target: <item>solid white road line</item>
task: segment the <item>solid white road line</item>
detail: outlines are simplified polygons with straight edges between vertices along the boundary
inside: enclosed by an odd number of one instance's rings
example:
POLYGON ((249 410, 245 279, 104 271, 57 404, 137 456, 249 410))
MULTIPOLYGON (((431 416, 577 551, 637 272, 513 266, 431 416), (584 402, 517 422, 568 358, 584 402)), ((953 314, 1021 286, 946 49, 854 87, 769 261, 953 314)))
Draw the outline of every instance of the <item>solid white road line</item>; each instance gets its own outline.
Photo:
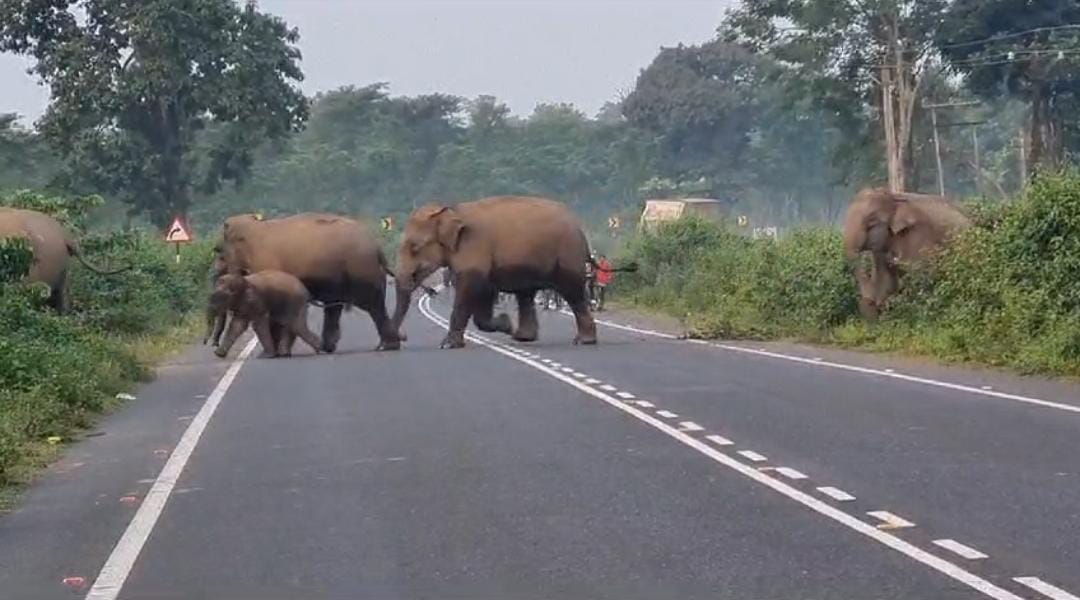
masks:
MULTIPOLYGON (((820 367, 829 368, 894 379, 1000 399, 1008 400, 1080 414, 1080 406, 1044 400, 1032 397, 1001 392, 985 387, 976 387, 898 373, 891 369, 876 369, 822 360, 818 357, 808 358, 755 348, 750 348, 702 340, 686 340, 692 343, 735 352, 762 356, 820 367)), ((597 323, 610 327, 639 333, 663 339, 675 340, 679 337, 657 331, 635 328, 597 319, 597 323)))
POLYGON ((666 410, 660 410, 655 413, 659 416, 670 419, 679 417, 679 415, 673 412, 666 410))
POLYGON ((723 446, 728 446, 733 445, 732 441, 719 435, 710 435, 705 437, 706 439, 718 445, 723 446))
POLYGON ((259 342, 253 337, 234 360, 185 431, 121 537, 113 549, 86 596, 86 600, 116 600, 131 570, 162 512, 198 442, 226 393, 236 378, 245 361, 259 342))
POLYGON ((854 501, 856 497, 838 488, 829 486, 815 488, 819 491, 819 492, 836 500, 842 502, 854 501))
POLYGON ((940 539, 932 541, 934 544, 950 551, 964 558, 971 560, 985 559, 989 556, 969 546, 967 546, 951 539, 940 539))
POLYGON ((791 468, 787 467, 777 467, 774 471, 792 480, 800 480, 805 479, 808 477, 801 472, 791 468))
POLYGON ((887 511, 871 511, 866 514, 884 522, 877 528, 884 529, 913 528, 915 524, 887 511))
POLYGON ((1048 583, 1037 577, 1015 577, 1013 580, 1026 586, 1054 600, 1080 600, 1080 598, 1062 589, 1048 583))
POLYGON ((749 450, 744 450, 736 453, 753 462, 763 462, 767 461, 767 457, 756 452, 749 450))
MULTIPOLYGON (((798 503, 902 554, 966 585, 995 600, 1023 600, 1022 598, 959 566, 927 552, 896 536, 881 530, 782 481, 759 472, 722 452, 658 419, 611 396, 574 380, 539 363, 509 353, 496 343, 470 334, 471 340, 495 352, 523 363, 545 374, 634 417, 718 463, 798 503)), ((420 311, 431 321, 445 328, 449 323, 428 309, 429 301, 420 299, 420 311)))
POLYGON ((617 396, 622 399, 632 399, 636 397, 634 394, 628 392, 620 391, 621 392, 616 392, 616 396, 617 396))
POLYGON ((694 422, 690 421, 684 421, 679 423, 679 427, 680 431, 687 432, 694 432, 703 431, 705 428, 698 424, 694 422))

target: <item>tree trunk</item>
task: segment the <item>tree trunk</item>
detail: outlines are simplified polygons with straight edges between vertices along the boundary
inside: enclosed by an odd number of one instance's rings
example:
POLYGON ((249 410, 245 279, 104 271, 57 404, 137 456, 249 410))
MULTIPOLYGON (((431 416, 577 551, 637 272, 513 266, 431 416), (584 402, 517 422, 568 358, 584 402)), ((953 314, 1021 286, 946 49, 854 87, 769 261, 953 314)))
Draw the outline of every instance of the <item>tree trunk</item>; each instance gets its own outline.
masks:
POLYGON ((1061 164, 1061 149, 1057 126, 1050 96, 1045 87, 1040 84, 1033 93, 1029 134, 1030 144, 1030 153, 1027 159, 1029 166, 1039 170, 1046 168, 1054 169, 1061 164))

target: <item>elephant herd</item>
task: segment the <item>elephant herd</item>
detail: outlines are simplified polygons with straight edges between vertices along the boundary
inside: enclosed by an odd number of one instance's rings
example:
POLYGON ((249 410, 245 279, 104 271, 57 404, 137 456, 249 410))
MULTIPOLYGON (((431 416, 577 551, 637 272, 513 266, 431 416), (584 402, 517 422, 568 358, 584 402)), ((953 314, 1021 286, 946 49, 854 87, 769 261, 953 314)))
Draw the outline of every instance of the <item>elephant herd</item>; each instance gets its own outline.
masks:
POLYGON ((263 347, 263 356, 288 356, 297 336, 320 352, 334 353, 340 337, 341 312, 354 306, 368 312, 378 331, 381 350, 397 350, 405 337, 401 330, 414 291, 441 268, 453 277, 455 294, 449 329, 441 348, 463 348, 465 329, 470 319, 480 331, 505 333, 520 341, 536 341, 539 330, 534 298, 541 289, 555 289, 567 302, 577 321, 576 344, 596 344, 596 328, 586 296, 586 266, 592 259, 581 221, 562 203, 538 197, 500 196, 449 206, 428 205, 417 209, 408 217, 398 252, 395 274, 372 234, 358 221, 337 215, 306 213, 266 221, 254 215, 236 215, 225 220, 214 266, 214 288, 207 306, 207 339, 213 338, 218 356, 226 356, 238 336, 252 326, 263 347), (513 293, 518 303, 517 326, 506 313, 493 313, 500 292, 513 293), (307 304, 323 307, 324 315, 321 340, 306 329, 307 304), (393 316, 388 315, 385 298, 388 277, 396 282, 396 301, 393 316), (224 340, 220 340, 228 316, 232 317, 224 340))
MULTIPOLYGON (((451 205, 428 205, 415 209, 406 222, 394 271, 372 233, 360 221, 333 214, 306 213, 269 220, 250 213, 225 219, 212 270, 214 288, 207 302, 207 340, 213 338, 218 356, 226 356, 238 337, 249 327, 255 330, 266 356, 289 356, 297 336, 319 352, 334 353, 341 336, 341 313, 355 307, 368 313, 380 337, 379 350, 397 350, 406 337, 400 329, 411 303, 411 295, 427 278, 441 269, 454 283, 453 309, 443 348, 463 348, 465 328, 470 320, 482 331, 507 333, 519 341, 535 341, 539 335, 534 296, 542 290, 553 290, 565 299, 576 320, 575 344, 596 344, 597 334, 586 293, 587 267, 593 260, 581 221, 563 203, 538 197, 499 196, 451 205), (499 293, 513 294, 519 307, 516 326, 507 313, 493 314, 499 293), (309 304, 324 309, 321 337, 308 330, 306 316, 309 304), (388 314, 386 299, 388 278, 396 283, 396 300, 394 314, 388 314)), ((869 188, 858 193, 849 206, 843 226, 844 252, 857 282, 860 310, 867 319, 875 319, 898 287, 904 266, 922 258, 972 222, 957 205, 942 197, 869 188), (869 270, 861 264, 864 253, 871 257, 869 270)), ((70 233, 56 220, 40 212, 0 207, 0 238, 26 238, 35 256, 28 278, 50 286, 50 305, 61 313, 68 309, 67 277, 72 256, 97 273, 112 274, 132 267, 109 272, 86 263, 70 233)))

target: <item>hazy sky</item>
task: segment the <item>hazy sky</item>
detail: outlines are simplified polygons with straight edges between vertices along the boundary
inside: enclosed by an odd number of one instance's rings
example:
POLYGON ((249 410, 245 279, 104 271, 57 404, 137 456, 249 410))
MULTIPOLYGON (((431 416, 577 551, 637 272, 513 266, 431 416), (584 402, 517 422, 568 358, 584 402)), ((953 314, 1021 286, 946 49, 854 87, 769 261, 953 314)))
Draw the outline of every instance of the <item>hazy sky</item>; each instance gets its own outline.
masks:
MULTIPOLYGON (((261 9, 283 17, 300 30, 305 77, 304 89, 308 94, 349 84, 363 85, 377 81, 389 81, 391 94, 414 94, 439 91, 470 97, 494 94, 519 114, 528 114, 538 102, 571 101, 591 115, 606 101, 631 88, 639 70, 649 63, 661 46, 702 42, 712 37, 729 0, 258 0, 261 9)), ((17 57, 0 54, 0 113, 16 112, 36 119, 47 101, 47 92, 25 73, 26 62, 17 57)))

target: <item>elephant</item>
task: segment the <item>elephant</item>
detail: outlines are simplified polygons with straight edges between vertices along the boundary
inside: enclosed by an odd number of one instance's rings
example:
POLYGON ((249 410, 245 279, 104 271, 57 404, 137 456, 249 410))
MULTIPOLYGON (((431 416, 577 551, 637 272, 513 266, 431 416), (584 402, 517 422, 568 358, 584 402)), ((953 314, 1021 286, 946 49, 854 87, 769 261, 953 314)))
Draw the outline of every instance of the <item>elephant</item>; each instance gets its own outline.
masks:
POLYGON ((379 350, 398 350, 403 337, 389 318, 386 307, 386 278, 394 276, 378 243, 365 226, 358 221, 342 216, 318 213, 304 213, 281 218, 265 220, 254 214, 233 215, 224 222, 222 240, 218 246, 219 261, 215 262, 229 274, 242 275, 268 270, 278 270, 296 276, 309 291, 312 298, 325 304, 321 346, 322 352, 333 353, 340 339, 340 319, 343 311, 353 304, 369 313, 380 336, 379 350))
POLYGON ((410 304, 411 292, 440 267, 450 267, 454 278, 454 301, 449 330, 441 348, 460 348, 464 346, 464 331, 470 318, 481 331, 511 334, 515 340, 529 342, 538 339, 539 327, 534 298, 539 290, 552 286, 566 300, 576 317, 577 333, 573 343, 593 345, 597 342, 596 326, 585 295, 585 268, 590 259, 590 249, 579 219, 562 203, 547 198, 516 196, 497 196, 450 206, 431 204, 416 208, 407 220, 398 253, 397 274, 398 299, 393 320, 396 326, 402 322, 410 304), (507 314, 492 315, 499 292, 508 292, 516 297, 519 318, 516 330, 507 314))
POLYGON ((321 350, 321 340, 307 327, 307 306, 311 296, 299 279, 290 274, 274 270, 264 270, 246 276, 226 274, 219 278, 208 302, 208 313, 231 313, 232 317, 225 339, 214 352, 224 359, 235 342, 249 327, 253 328, 263 348, 262 357, 290 356, 297 336, 301 338, 319 354, 321 350))
POLYGON ((955 204, 945 197, 912 193, 896 193, 880 188, 868 188, 859 192, 850 204, 845 217, 843 235, 845 256, 854 272, 860 295, 859 308, 865 318, 872 321, 877 319, 885 302, 897 291, 905 264, 912 264, 924 259, 947 242, 949 237, 973 225, 970 218, 955 204), (864 251, 871 254, 872 264, 869 274, 859 261, 864 251))
POLYGON ((75 258, 88 269, 100 275, 113 275, 132 269, 131 265, 113 270, 105 270, 90 264, 84 259, 78 245, 67 230, 54 218, 38 211, 0 207, 0 239, 23 238, 29 242, 34 258, 28 277, 28 281, 45 283, 50 289, 48 305, 61 314, 70 311, 70 299, 68 291, 68 274, 71 256, 75 258))

